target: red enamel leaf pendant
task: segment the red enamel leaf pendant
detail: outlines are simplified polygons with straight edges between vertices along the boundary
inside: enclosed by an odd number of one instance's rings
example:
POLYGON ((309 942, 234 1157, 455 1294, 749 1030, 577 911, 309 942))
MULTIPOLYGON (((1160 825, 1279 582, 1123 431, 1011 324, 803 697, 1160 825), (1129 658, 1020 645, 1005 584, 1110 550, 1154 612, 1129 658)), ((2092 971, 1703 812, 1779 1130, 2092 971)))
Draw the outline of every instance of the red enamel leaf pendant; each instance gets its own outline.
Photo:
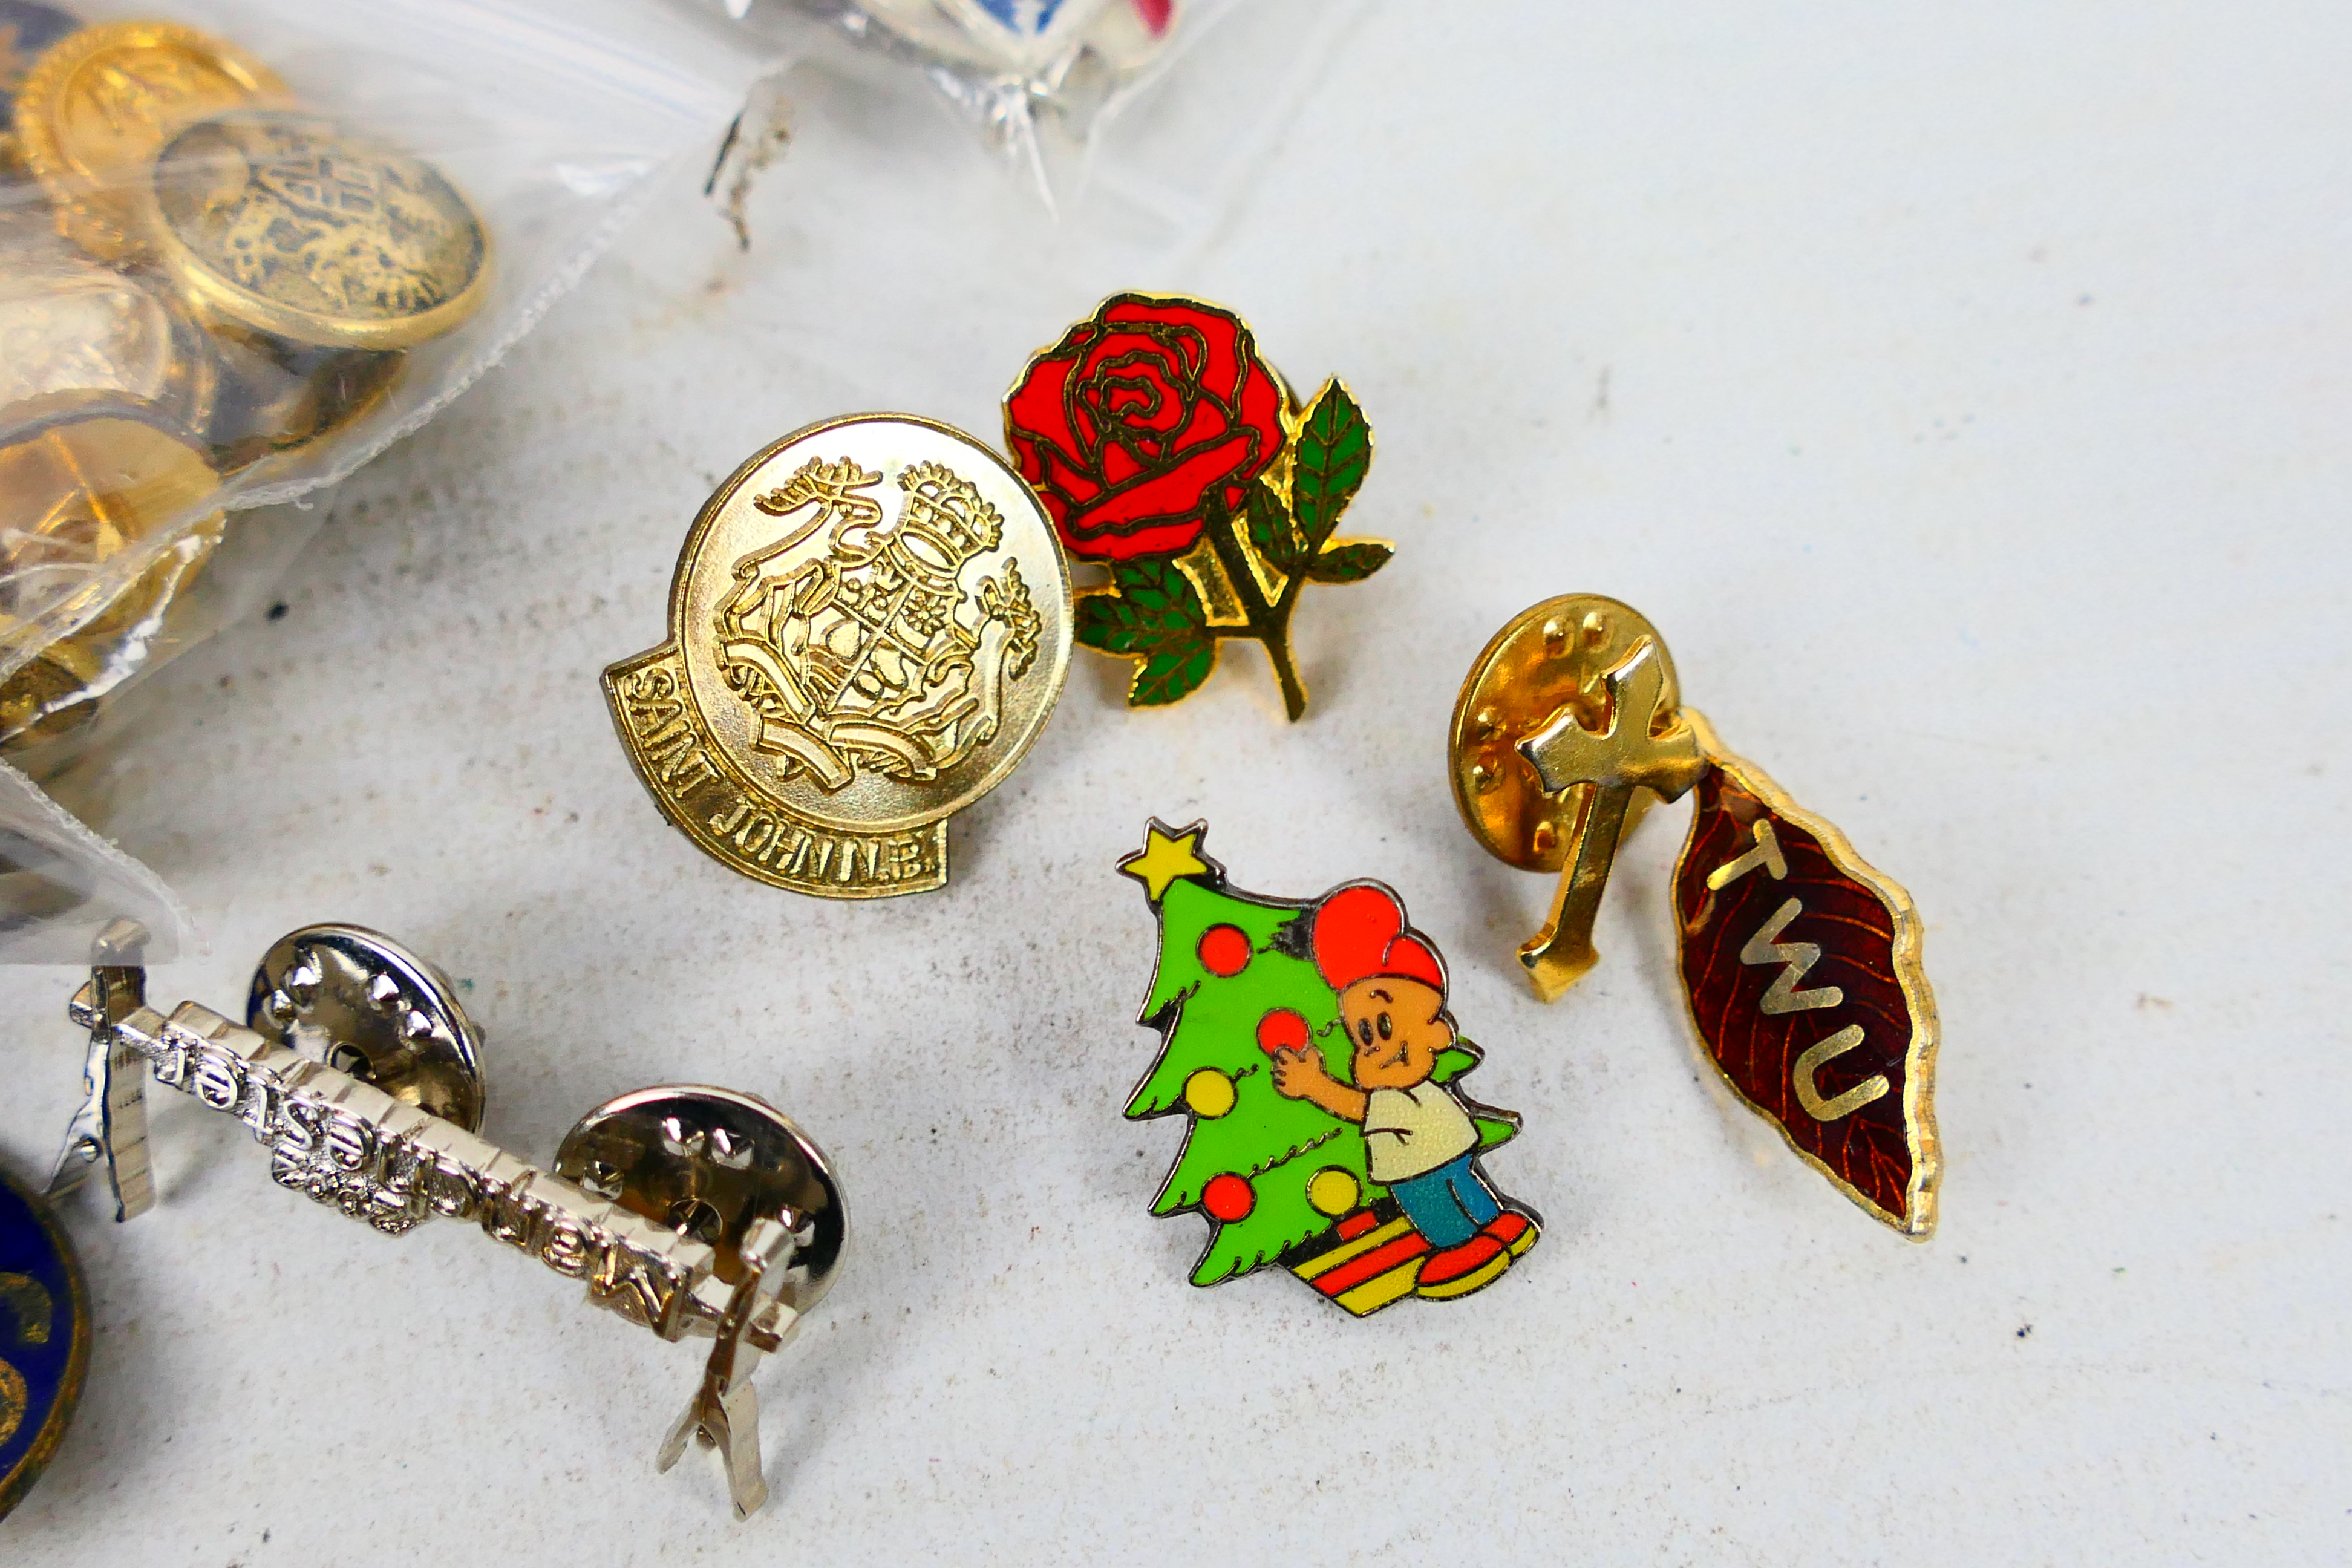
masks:
POLYGON ((1712 764, 1696 784, 1692 825, 1674 877, 1681 973, 1692 1018, 1709 1055, 1734 1089, 1780 1129, 1790 1145, 1860 1205, 1906 1236, 1924 1240, 1935 1227, 1939 1155, 1931 1100, 1938 1019, 1921 963, 1921 924, 1907 892, 1862 860, 1835 826, 1799 806, 1756 765, 1724 752, 1702 718, 1685 709, 1712 764))
POLYGON ((1695 800, 1691 829, 1675 872, 1675 904, 1685 999, 1707 1053, 1734 1089, 1850 1198, 1906 1237, 1925 1240, 1935 1226, 1939 1160, 1931 1097, 1939 1023, 1920 961, 1921 925, 1907 893, 1862 860, 1836 827, 1798 806, 1757 766, 1724 751, 1703 716, 1681 704, 1674 663, 1655 628, 1633 607, 1599 595, 1569 594, 1543 601, 1513 618, 1487 643, 1465 679, 1449 735, 1449 763, 1457 805, 1477 842, 1506 863, 1560 878, 1549 919, 1517 955, 1538 995, 1553 1001, 1598 964, 1592 927, 1621 844, 1648 801, 1695 800))

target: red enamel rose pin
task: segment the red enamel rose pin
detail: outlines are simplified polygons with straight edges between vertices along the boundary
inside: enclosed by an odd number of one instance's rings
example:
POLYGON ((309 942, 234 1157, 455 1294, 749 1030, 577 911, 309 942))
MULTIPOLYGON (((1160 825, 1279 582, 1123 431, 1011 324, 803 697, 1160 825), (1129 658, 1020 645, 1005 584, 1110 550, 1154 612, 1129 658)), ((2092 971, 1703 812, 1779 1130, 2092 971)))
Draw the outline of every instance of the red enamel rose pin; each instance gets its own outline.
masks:
POLYGON ((1128 293, 1113 297, 1033 360, 1005 401, 1007 447, 1020 473, 1038 493, 1069 555, 1107 567, 1110 584, 1080 595, 1076 608, 1077 642, 1136 661, 1128 702, 1136 707, 1172 704, 1199 688, 1214 668, 1221 641, 1243 637, 1264 646, 1294 721, 1307 701, 1290 644, 1290 618, 1306 584, 1357 583, 1382 567, 1393 552, 1386 541, 1338 536, 1335 527, 1363 481, 1371 458, 1371 432, 1357 403, 1334 377, 1302 409, 1257 352, 1251 330, 1234 313, 1196 300, 1128 293))

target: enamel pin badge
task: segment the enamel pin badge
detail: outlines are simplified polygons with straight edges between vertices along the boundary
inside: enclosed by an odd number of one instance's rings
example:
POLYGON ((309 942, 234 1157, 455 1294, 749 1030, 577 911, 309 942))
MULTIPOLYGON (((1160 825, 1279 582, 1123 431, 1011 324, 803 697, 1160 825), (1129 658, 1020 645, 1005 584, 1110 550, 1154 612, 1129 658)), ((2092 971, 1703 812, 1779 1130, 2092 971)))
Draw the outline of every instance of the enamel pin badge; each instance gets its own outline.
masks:
POLYGON ((753 456, 709 500, 687 537, 672 584, 667 643, 608 668, 603 679, 618 731, 637 773, 666 817, 707 853, 743 876, 823 898, 865 899, 933 890, 949 879, 947 817, 987 794, 1016 766, 1048 717, 1065 682, 1071 638, 1068 578, 1044 510, 1003 459, 961 431, 908 416, 841 418, 803 429, 753 456))
POLYGON ((88 1293, 74 1249, 57 1217, 33 1192, 0 1171, 0 1519, 5 1519, 42 1474, 61 1443, 79 1403, 88 1368, 92 1337, 88 1293))
POLYGON ((1336 528, 1366 477, 1373 452, 1370 425, 1343 384, 1330 378, 1302 409, 1280 376, 1259 357, 1251 330, 1234 313, 1196 300, 1130 293, 1115 296, 1034 359, 1005 400, 1006 446, 1024 479, 1035 489, 1070 556, 1104 566, 1111 581, 1079 596, 1076 640, 1135 663, 1127 700, 1131 708, 1172 704, 1196 690, 1213 670, 1223 641, 1256 640, 1272 665, 1289 720, 1303 717, 1308 698, 1291 644, 1291 617, 1307 585, 1360 583, 1391 560, 1387 541, 1339 536, 1336 528))
POLYGON ((1458 1035, 1447 1005, 1446 967, 1433 942, 1409 926, 1402 900, 1378 881, 1352 881, 1313 900, 1271 900, 1230 888, 1220 865, 1201 852, 1205 823, 1175 831, 1152 819, 1144 847, 1118 868, 1140 883, 1160 921, 1160 961, 1139 1021, 1161 1032, 1161 1050, 1126 1106, 1129 1118, 1190 1117, 1182 1150, 1151 1207, 1156 1216, 1197 1211, 1212 1227, 1191 1281, 1208 1287, 1275 1263, 1359 1318, 1409 1296, 1451 1300, 1490 1285, 1537 1242, 1540 1222, 1533 1211, 1497 1193, 1484 1170, 1485 1154, 1517 1133, 1519 1118, 1465 1098, 1455 1082, 1479 1064, 1482 1053, 1458 1035))
POLYGON ((1755 764, 1726 751, 1703 716, 1681 705, 1673 662, 1654 627, 1629 606, 1598 595, 1568 595, 1518 615, 1490 641, 1466 679, 1453 718, 1451 777, 1465 822, 1484 846, 1508 863, 1560 876, 1549 919, 1518 954, 1539 994, 1553 1000, 1596 964, 1591 929, 1620 844, 1649 800, 1696 795, 1692 825, 1673 877, 1680 969, 1688 1012, 1707 1053, 1732 1088, 1848 1197, 1905 1236, 1924 1240, 1935 1226, 1940 1158, 1931 1097, 1940 1024, 1921 960, 1921 921, 1906 891, 1862 859, 1837 827, 1797 805, 1755 764))

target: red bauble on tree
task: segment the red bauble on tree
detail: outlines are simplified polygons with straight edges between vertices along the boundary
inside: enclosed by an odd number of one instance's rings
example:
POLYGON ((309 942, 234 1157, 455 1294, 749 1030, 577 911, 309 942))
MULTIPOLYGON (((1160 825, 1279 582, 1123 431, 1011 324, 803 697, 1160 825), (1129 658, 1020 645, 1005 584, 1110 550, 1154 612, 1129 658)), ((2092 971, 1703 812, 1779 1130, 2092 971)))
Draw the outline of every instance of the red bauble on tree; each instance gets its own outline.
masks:
POLYGON ((1309 1042, 1310 1033, 1307 1021, 1301 1014, 1289 1008, 1276 1008, 1266 1012, 1258 1022, 1255 1034, 1258 1046, 1269 1055, 1278 1050, 1303 1050, 1309 1042))
POLYGON ((1247 967, 1252 956, 1252 948, 1249 937, 1235 925, 1221 923, 1211 927, 1202 933, 1197 947, 1197 955, 1203 967, 1217 977, 1229 978, 1238 974, 1247 967))
POLYGON ((1246 1218, 1255 1207, 1255 1194, 1249 1182, 1237 1174, 1225 1173, 1213 1178, 1202 1190, 1202 1207, 1213 1218, 1223 1223, 1233 1223, 1246 1218))

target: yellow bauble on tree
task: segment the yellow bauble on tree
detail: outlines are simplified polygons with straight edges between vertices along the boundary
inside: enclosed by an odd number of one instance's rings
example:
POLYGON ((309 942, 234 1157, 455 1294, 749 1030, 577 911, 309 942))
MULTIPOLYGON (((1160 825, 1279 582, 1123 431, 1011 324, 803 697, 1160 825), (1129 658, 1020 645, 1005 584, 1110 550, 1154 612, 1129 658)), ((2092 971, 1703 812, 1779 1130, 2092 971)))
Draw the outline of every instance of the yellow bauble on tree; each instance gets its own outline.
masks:
POLYGON ((1232 1078, 1215 1068, 1202 1068, 1191 1074, 1185 1080, 1182 1095, 1187 1108, 1196 1116, 1212 1120, 1223 1117, 1232 1110, 1236 1101, 1236 1091, 1232 1078))
POLYGON ((1363 1189, 1352 1173, 1339 1167, 1327 1167, 1314 1173, 1307 1184, 1307 1196, 1311 1206, 1319 1213, 1334 1216, 1345 1215, 1355 1208, 1363 1189))

